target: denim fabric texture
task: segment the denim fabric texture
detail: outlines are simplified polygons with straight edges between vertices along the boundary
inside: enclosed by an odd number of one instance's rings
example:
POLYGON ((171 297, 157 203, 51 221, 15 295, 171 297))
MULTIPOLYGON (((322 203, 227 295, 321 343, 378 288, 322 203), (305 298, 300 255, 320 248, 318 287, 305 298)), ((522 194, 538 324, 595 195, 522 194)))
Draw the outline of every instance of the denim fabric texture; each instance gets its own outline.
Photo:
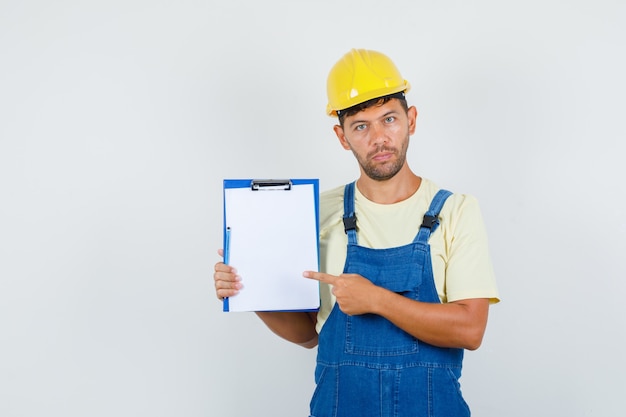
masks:
MULTIPOLYGON (((469 409, 461 394, 459 380, 462 368, 463 350, 436 347, 420 341, 380 316, 372 314, 349 316, 343 313, 336 304, 320 333, 315 379, 317 385, 311 401, 311 417, 462 417, 471 415, 469 409)), ((428 239, 437 226, 436 221, 430 228, 422 226, 411 244, 389 249, 372 249, 358 246, 356 229, 347 230, 348 238, 347 256, 344 272, 359 274, 376 284, 409 298, 423 302, 440 303, 433 277, 428 239)), ((354 182, 346 185, 344 196, 344 217, 354 216, 354 182)), ((426 215, 437 217, 450 192, 441 189, 434 198, 426 215)))

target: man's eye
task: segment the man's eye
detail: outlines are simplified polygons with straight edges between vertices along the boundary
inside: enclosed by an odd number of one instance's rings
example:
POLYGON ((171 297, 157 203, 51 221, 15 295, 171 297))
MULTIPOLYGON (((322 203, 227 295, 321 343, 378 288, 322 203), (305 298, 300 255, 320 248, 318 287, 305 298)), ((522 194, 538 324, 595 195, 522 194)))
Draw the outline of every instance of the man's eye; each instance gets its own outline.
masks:
POLYGON ((360 131, 364 130, 366 127, 366 125, 364 124, 360 124, 355 127, 355 130, 360 131))
POLYGON ((394 116, 390 116, 385 119, 386 123, 391 123, 395 121, 395 117, 394 116))

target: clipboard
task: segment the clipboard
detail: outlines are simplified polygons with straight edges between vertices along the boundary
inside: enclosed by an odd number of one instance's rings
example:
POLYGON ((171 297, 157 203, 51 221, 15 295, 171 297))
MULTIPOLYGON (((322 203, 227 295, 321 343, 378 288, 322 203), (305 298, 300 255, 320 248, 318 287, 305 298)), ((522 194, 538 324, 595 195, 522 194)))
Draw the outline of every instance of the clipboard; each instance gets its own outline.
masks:
POLYGON ((275 180, 253 179, 225 179, 223 188, 224 208, 224 263, 234 265, 242 279, 243 288, 238 295, 223 300, 223 312, 263 311, 317 311, 320 305, 319 282, 302 277, 302 272, 306 270, 319 270, 319 179, 283 179, 275 180))

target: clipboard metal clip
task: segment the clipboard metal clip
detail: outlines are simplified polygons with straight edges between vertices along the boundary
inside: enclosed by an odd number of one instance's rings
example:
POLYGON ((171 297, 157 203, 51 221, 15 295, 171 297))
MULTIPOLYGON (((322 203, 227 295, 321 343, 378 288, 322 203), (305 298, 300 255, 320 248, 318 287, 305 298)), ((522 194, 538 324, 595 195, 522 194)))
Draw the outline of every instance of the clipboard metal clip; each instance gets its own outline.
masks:
POLYGON ((251 187, 252 191, 267 190, 291 190, 292 185, 292 181, 288 179, 280 180, 266 180, 268 179, 263 180, 259 179, 260 180, 252 180, 251 187))

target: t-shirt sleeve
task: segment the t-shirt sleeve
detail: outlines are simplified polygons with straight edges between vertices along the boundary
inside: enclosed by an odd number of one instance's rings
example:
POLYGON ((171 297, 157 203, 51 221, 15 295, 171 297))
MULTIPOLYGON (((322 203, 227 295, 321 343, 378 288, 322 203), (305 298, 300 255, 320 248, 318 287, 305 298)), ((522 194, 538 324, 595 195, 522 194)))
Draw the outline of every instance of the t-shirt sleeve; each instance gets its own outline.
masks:
POLYGON ((445 269, 445 294, 448 302, 473 298, 489 298, 491 303, 497 303, 499 299, 493 268, 489 252, 487 234, 478 201, 472 196, 466 195, 456 195, 450 198, 458 199, 447 214, 449 218, 447 225, 447 229, 443 231, 447 257, 445 269))

